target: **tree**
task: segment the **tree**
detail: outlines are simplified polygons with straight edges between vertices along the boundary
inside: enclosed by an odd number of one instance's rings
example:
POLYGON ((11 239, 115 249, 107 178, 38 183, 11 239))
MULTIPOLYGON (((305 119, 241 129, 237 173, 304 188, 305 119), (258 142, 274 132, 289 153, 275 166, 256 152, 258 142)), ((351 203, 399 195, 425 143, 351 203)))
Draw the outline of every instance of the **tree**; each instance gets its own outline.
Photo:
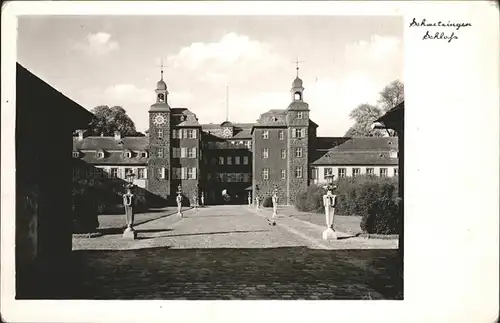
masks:
POLYGON ((372 129, 372 125, 374 121, 383 115, 383 113, 381 109, 375 106, 368 104, 360 104, 359 106, 350 112, 349 117, 355 120, 354 125, 350 127, 344 136, 351 137, 380 137, 384 136, 383 130, 376 129, 372 129))
POLYGON ((105 105, 103 106, 98 106, 91 110, 94 116, 89 129, 91 135, 100 136, 98 135, 113 136, 115 131, 119 131, 122 136, 136 136, 141 134, 136 131, 134 122, 130 118, 122 107, 118 106, 114 106, 110 108, 105 105))
POLYGON ((380 93, 380 97, 376 106, 365 103, 360 105, 350 112, 349 117, 355 121, 354 125, 349 128, 345 135, 346 137, 383 136, 396 136, 396 133, 392 130, 372 129, 372 123, 384 114, 384 113, 393 108, 404 100, 404 84, 398 80, 395 80, 385 87, 380 93))
POLYGON ((398 80, 395 80, 385 87, 380 93, 381 98, 378 101, 378 103, 385 113, 386 112, 395 107, 404 100, 404 84, 398 80))

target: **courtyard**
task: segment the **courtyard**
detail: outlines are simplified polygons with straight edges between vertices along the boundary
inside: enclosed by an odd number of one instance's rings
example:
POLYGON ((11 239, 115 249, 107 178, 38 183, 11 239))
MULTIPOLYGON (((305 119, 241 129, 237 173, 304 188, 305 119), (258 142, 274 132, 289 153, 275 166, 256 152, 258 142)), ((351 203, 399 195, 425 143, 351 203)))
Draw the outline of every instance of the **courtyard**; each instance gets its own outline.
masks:
POLYGON ((196 210, 191 209, 184 212, 184 218, 178 217, 171 208, 143 220, 143 214, 138 215, 135 228, 138 234, 136 241, 122 239, 121 222, 105 220, 105 216, 101 216, 102 235, 94 237, 74 236, 71 260, 67 266, 51 269, 51 275, 58 275, 59 286, 44 286, 44 282, 37 282, 33 298, 72 299, 159 299, 214 300, 303 299, 307 300, 330 299, 402 299, 402 282, 399 277, 397 240, 385 240, 369 239, 342 232, 340 240, 321 241, 322 227, 284 214, 277 220, 277 226, 270 226, 265 218, 272 214, 268 209, 256 209, 245 206, 211 206, 196 210))

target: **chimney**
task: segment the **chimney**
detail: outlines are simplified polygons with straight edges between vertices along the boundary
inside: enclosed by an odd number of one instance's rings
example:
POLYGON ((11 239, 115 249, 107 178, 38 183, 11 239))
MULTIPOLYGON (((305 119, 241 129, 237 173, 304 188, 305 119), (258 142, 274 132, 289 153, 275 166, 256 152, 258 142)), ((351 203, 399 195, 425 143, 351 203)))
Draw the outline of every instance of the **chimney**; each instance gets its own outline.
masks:
POLYGON ((115 141, 116 140, 121 140, 121 135, 119 131, 115 131, 114 134, 115 141))

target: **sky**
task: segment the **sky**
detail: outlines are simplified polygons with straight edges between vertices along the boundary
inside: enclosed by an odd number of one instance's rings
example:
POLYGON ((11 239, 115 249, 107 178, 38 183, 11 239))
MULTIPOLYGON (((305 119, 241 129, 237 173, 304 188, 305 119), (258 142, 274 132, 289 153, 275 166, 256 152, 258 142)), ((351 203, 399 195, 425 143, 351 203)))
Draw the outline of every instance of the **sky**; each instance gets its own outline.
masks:
POLYGON ((220 123, 226 120, 226 87, 229 120, 233 122, 255 122, 260 114, 272 109, 285 109, 291 101, 290 89, 296 75, 295 60, 300 60, 299 76, 304 82, 304 100, 309 103, 311 119, 318 123, 318 136, 342 136, 352 124, 348 113, 360 104, 367 103, 375 104, 382 89, 392 81, 398 79, 403 81, 403 18, 395 16, 23 16, 18 20, 18 62, 59 91, 89 110, 99 105, 122 106, 135 123, 138 131, 148 129, 148 109, 155 100, 155 87, 160 78, 160 63, 164 62, 164 78, 169 90, 168 102, 171 107, 186 107, 196 114, 200 123, 220 123))

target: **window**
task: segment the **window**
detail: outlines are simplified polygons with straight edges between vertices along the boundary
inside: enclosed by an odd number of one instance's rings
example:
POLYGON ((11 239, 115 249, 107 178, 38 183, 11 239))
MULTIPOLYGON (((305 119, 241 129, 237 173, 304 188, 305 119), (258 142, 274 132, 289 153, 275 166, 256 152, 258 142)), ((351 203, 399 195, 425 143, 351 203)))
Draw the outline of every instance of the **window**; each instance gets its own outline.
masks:
POLYGON ((189 129, 180 129, 181 133, 182 131, 181 140, 182 138, 186 139, 188 138, 187 135, 187 130, 189 129))
POLYGON ((269 154, 269 152, 268 148, 263 148, 262 153, 262 158, 268 158, 269 154))
POLYGON ((250 141, 246 141, 245 144, 245 146, 249 149, 251 149, 252 145, 252 141, 248 140, 250 141))
POLYGON ((178 137, 178 133, 177 129, 173 129, 172 132, 172 137, 173 139, 177 139, 178 137))
POLYGON ((232 165, 232 157, 231 156, 227 156, 227 165, 232 165))
POLYGON ((286 159, 286 154, 287 156, 286 152, 286 149, 281 149, 281 157, 282 159, 286 159))
POLYGON ((380 168, 380 176, 382 177, 386 177, 387 175, 387 168, 380 168))
POLYGON ((262 139, 269 139, 269 131, 267 130, 263 130, 262 137, 262 139))
POLYGON ((157 157, 159 158, 163 158, 163 148, 158 148, 157 151, 157 157))
POLYGON ((182 158, 186 158, 187 156, 187 148, 183 147, 181 147, 180 150, 180 157, 182 158))
POLYGON ((219 159, 219 165, 224 165, 224 157, 220 156, 219 159))
POLYGON ((113 178, 117 178, 118 176, 118 168, 111 168, 110 171, 110 177, 113 178))
POLYGON ((352 171, 352 176, 355 177, 359 175, 360 175, 360 168, 353 168, 352 171))
POLYGON ((286 170, 285 169, 281 169, 281 179, 286 179, 286 170))
POLYGON ((240 156, 235 156, 235 164, 238 165, 240 164, 240 156))
POLYGON ((134 173, 132 169, 130 168, 125 168, 124 171, 125 177, 126 179, 127 175, 132 174, 134 173))
POLYGON ((195 129, 188 129, 187 132, 187 138, 190 139, 196 139, 197 137, 197 130, 195 129))
POLYGON ((302 157, 302 153, 303 153, 302 147, 297 147, 295 150, 295 157, 299 157, 298 158, 302 157))
POLYGON ((196 158, 196 148, 189 148, 188 151, 188 156, 186 157, 191 158, 196 158))
POLYGON ((369 175, 374 175, 374 168, 366 168, 366 174, 369 175))
POLYGON ((279 130, 278 135, 278 139, 280 140, 284 140, 284 130, 279 130))
POLYGON ((346 169, 344 168, 339 168, 338 171, 338 177, 341 178, 345 177, 346 175, 346 169))
POLYGON ((269 178, 269 168, 263 168, 262 171, 262 179, 264 180, 268 180, 269 178))
POLYGON ((196 179, 196 168, 190 167, 188 167, 187 170, 187 179, 196 179))
POLYGON ((79 152, 78 151, 74 151, 72 154, 73 158, 78 158, 79 156, 79 152))
POLYGON ((316 167, 312 167, 311 170, 311 179, 318 179, 319 172, 319 168, 316 167))
POLYGON ((145 169, 143 168, 138 168, 137 171, 137 179, 144 179, 145 177, 145 169))
POLYGON ((296 128, 292 130, 292 137, 295 138, 304 138, 305 136, 305 129, 301 128, 296 128))
POLYGON ((398 168, 394 168, 393 171, 394 176, 398 176, 398 168))
POLYGON ((333 168, 331 167, 328 167, 324 168, 324 176, 326 180, 327 176, 329 176, 333 175, 333 168))
POLYGON ((248 165, 249 160, 248 156, 244 156, 243 159, 243 163, 244 165, 248 165))
POLYGON ((159 140, 160 139, 163 139, 163 129, 158 129, 158 133, 157 131, 158 135, 159 140))
POLYGON ((297 119, 303 119, 303 113, 304 112, 301 111, 297 112, 297 119))
POLYGON ((398 158, 398 152, 396 151, 390 151, 390 158, 398 158))
POLYGON ((302 171, 302 167, 296 167, 295 172, 295 177, 298 178, 302 178, 303 176, 302 171))

